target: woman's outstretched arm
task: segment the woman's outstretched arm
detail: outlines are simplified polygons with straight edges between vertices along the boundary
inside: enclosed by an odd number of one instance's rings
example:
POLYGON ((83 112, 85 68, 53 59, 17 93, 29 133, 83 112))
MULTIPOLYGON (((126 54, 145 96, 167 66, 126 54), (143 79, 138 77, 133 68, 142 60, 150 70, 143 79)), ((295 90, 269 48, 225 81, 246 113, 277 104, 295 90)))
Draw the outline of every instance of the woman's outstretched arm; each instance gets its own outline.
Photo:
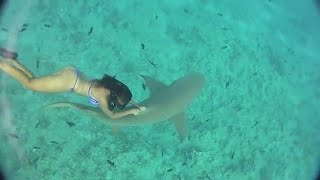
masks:
POLYGON ((19 81, 24 87, 31 89, 30 84, 31 84, 30 81, 32 78, 30 78, 30 76, 20 69, 9 64, 4 60, 0 60, 0 69, 3 71, 7 74, 19 81))
POLYGON ((10 59, 7 61, 11 63, 10 64, 24 72, 25 74, 29 76, 29 78, 33 78, 34 77, 33 73, 24 66, 17 61, 19 60, 10 59))
POLYGON ((138 108, 134 108, 118 112, 114 112, 109 110, 107 106, 106 102, 99 102, 101 110, 108 116, 113 119, 121 118, 122 117, 133 114, 134 115, 140 114, 138 113, 144 110, 146 109, 144 108, 140 109, 138 108))

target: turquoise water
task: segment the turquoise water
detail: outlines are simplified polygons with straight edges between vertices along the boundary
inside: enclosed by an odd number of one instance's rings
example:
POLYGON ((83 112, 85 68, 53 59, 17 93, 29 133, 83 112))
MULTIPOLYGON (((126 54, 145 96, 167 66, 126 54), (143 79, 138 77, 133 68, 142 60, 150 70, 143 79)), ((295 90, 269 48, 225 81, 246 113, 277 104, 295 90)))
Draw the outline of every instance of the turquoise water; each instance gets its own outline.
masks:
POLYGON ((80 1, 29 1, 11 1, 6 8, 1 21, 0 39, 1 45, 19 53, 19 61, 38 76, 49 75, 68 65, 74 65, 89 78, 101 78, 104 73, 114 75, 132 90, 134 99, 139 102, 149 97, 149 91, 143 89, 140 74, 148 75, 168 84, 191 72, 200 72, 205 76, 206 84, 199 96, 186 108, 189 136, 181 143, 171 122, 167 121, 147 126, 122 128, 119 132, 113 133, 109 125, 92 116, 71 108, 45 111, 41 109, 45 105, 60 101, 67 101, 88 104, 87 98, 68 93, 54 94, 39 93, 24 89, 18 82, 1 72, 1 144, 0 157, 3 168, 10 179, 101 179, 263 179, 313 179, 320 162, 319 116, 320 92, 320 63, 319 59, 320 39, 320 16, 312 2, 272 1, 238 1, 227 0, 197 1, 123 1, 80 1))

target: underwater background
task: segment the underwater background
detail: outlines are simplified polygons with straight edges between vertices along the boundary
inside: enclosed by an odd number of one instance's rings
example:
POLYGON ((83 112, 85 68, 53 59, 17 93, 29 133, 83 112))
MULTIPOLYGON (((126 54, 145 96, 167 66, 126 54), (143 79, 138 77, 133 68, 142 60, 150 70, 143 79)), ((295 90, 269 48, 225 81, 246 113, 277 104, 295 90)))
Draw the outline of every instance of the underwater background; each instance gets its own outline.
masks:
POLYGON ((0 71, 1 110, 0 163, 8 179, 41 179, 45 180, 74 179, 203 179, 303 179, 314 179, 320 164, 320 61, 319 57, 320 43, 320 15, 313 1, 291 1, 279 0, 249 1, 220 0, 132 1, 120 0, 114 1, 38 0, 13 0, 6 5, 2 14, 0 26, 0 46, 19 52, 19 61, 32 71, 37 77, 53 73, 68 65, 73 65, 89 78, 100 78, 105 74, 114 75, 132 90, 134 99, 139 102, 149 97, 149 91, 143 89, 141 74, 148 75, 168 84, 191 72, 200 72, 205 76, 206 84, 201 93, 186 109, 189 133, 188 138, 181 143, 172 123, 168 121, 148 126, 122 128, 120 132, 114 134, 109 125, 86 114, 70 108, 45 111, 41 108, 53 102, 66 101, 88 104, 87 98, 77 96, 71 93, 51 94, 39 93, 24 89, 17 81, 0 71))

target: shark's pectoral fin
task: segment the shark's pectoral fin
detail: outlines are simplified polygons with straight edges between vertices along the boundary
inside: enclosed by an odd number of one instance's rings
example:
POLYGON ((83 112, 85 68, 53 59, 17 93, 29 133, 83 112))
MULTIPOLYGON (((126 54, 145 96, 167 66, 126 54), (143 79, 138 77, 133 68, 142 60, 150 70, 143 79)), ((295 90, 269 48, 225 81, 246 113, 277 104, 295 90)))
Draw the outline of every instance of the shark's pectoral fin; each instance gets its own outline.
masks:
POLYGON ((181 141, 183 141, 187 134, 187 121, 185 117, 185 112, 181 112, 183 113, 180 113, 170 118, 169 120, 173 122, 178 133, 181 141))

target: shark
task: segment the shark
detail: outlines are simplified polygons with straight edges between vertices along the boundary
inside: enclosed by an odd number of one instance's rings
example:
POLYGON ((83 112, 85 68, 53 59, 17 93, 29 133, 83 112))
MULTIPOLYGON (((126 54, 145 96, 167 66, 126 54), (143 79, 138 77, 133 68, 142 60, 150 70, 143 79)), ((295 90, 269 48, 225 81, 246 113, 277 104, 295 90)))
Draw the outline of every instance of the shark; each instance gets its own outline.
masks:
MULTIPOLYGON (((200 73, 194 72, 186 75, 174 81, 168 85, 158 80, 146 75, 140 75, 144 80, 145 87, 149 89, 150 93, 150 97, 137 104, 140 106, 145 106, 146 110, 142 111, 137 115, 129 115, 121 118, 113 119, 109 117, 99 108, 94 107, 78 103, 68 102, 56 102, 48 105, 44 108, 72 107, 87 113, 100 119, 109 124, 112 127, 113 131, 122 127, 151 125, 169 120, 173 123, 179 135, 180 140, 183 141, 187 135, 187 125, 186 108, 200 93, 205 84, 205 77, 200 73)), ((132 108, 132 105, 123 109, 132 108)))

